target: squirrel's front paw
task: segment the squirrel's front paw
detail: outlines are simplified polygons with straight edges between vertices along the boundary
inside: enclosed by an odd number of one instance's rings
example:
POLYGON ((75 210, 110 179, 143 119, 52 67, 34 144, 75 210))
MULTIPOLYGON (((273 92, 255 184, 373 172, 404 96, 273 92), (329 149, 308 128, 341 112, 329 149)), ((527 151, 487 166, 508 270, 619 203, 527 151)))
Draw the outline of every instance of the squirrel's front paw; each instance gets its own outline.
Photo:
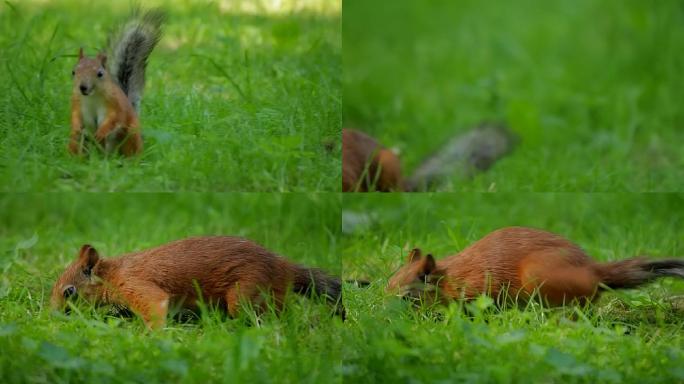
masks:
POLYGON ((107 134, 106 132, 98 131, 95 134, 95 139, 99 145, 104 145, 107 134))
POLYGON ((74 155, 80 155, 82 151, 80 150, 82 149, 80 143, 77 141, 73 140, 69 142, 68 147, 69 152, 74 155))

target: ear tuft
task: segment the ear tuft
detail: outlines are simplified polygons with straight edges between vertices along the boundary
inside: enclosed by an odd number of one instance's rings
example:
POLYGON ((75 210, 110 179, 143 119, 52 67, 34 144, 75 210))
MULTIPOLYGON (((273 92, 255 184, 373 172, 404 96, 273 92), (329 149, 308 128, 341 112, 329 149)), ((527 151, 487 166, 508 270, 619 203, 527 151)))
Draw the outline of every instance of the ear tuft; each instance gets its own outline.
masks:
POLYGON ((81 248, 79 255, 79 260, 86 270, 91 270, 99 260, 99 255, 95 248, 88 244, 84 244, 81 248))
POLYGON ((97 58, 100 62, 103 68, 106 68, 106 64, 107 56, 103 52, 99 52, 101 53, 98 53, 97 58))
POLYGON ((429 274, 433 272, 436 268, 436 262, 432 254, 428 254, 425 259, 424 268, 424 272, 425 274, 429 274))
POLYGON ((84 56, 84 54, 83 47, 80 47, 79 50, 79 60, 83 58, 84 56))
POLYGON ((418 248, 413 248, 409 253, 408 258, 408 262, 409 264, 414 262, 420 259, 422 255, 422 253, 420 249, 418 248))

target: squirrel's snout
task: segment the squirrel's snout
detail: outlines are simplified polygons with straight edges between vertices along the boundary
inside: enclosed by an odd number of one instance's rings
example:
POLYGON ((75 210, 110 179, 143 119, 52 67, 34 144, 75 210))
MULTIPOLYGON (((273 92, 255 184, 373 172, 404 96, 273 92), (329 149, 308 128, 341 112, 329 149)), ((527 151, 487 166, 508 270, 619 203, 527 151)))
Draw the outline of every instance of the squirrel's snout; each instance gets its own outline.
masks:
POLYGON ((89 91, 87 86, 83 84, 82 83, 79 87, 80 91, 81 91, 82 95, 88 95, 89 91))

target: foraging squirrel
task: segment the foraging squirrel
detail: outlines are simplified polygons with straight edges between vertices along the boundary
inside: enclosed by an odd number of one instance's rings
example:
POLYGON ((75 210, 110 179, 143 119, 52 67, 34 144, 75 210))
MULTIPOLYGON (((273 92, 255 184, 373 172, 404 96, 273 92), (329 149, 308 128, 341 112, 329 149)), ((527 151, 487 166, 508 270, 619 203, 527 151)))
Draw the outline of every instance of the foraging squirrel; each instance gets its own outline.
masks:
POLYGON ((78 62, 72 72, 73 80, 73 89, 71 101, 71 132, 68 148, 73 155, 82 154, 85 137, 84 130, 92 134, 98 144, 108 153, 117 151, 126 156, 142 153, 143 143, 138 115, 140 102, 145 82, 145 70, 149 56, 161 37, 161 26, 166 16, 159 10, 150 10, 141 14, 136 9, 128 23, 123 26, 119 33, 109 41, 109 57, 103 53, 99 53, 94 59, 84 55, 83 48, 80 49, 78 62))
POLYGON ((477 171, 485 171, 497 160, 511 151, 517 141, 517 137, 502 124, 490 123, 482 123, 477 127, 450 139, 438 150, 422 161, 410 177, 403 177, 398 156, 392 151, 384 147, 372 137, 360 131, 351 129, 342 129, 342 192, 361 192, 376 191, 380 192, 403 191, 422 191, 457 174, 469 177, 477 171))
POLYGON ((520 227, 509 227, 494 231, 457 254, 436 261, 431 254, 423 257, 417 248, 410 252, 407 264, 400 268, 389 280, 387 291, 409 298, 423 300, 429 303, 439 302, 446 303, 455 299, 472 299, 481 294, 488 294, 500 300, 507 294, 509 299, 528 299, 537 293, 550 306, 559 306, 576 300, 581 303, 596 300, 605 286, 612 289, 633 288, 662 277, 670 276, 684 278, 684 259, 655 260, 644 258, 633 258, 614 262, 600 263, 593 260, 578 246, 558 235, 536 229, 520 227))
POLYGON ((297 265, 251 241, 243 238, 223 236, 189 238, 172 242, 147 250, 126 254, 116 258, 101 258, 96 250, 90 245, 83 245, 76 260, 69 265, 56 282, 51 292, 51 307, 56 310, 68 309, 67 301, 78 297, 97 305, 113 305, 131 310, 140 315, 149 328, 160 328, 164 326, 169 308, 177 307, 193 309, 197 307, 198 292, 202 300, 221 306, 231 317, 235 317, 243 304, 250 304, 259 311, 264 311, 268 303, 263 294, 272 296, 275 308, 281 311, 288 289, 307 297, 322 296, 335 307, 336 313, 344 320, 345 314, 341 299, 341 281, 317 269, 297 265))

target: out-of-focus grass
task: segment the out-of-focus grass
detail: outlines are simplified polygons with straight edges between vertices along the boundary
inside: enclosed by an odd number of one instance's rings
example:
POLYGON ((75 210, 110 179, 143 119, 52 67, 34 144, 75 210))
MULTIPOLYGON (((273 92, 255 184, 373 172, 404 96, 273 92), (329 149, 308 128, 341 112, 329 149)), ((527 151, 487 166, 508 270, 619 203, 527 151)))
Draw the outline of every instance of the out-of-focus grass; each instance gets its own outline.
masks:
POLYGON ((506 121, 523 140, 517 150, 489 171, 470 181, 454 180, 442 190, 549 191, 681 191, 684 186, 684 109, 680 108, 684 97, 684 4, 676 0, 649 2, 630 0, 476 1, 381 1, 345 0, 343 25, 344 125, 362 128, 380 139, 387 146, 399 148, 407 174, 450 137, 484 120, 506 121))
POLYGON ((322 268, 335 275, 341 274, 341 264, 336 248, 339 235, 340 198, 335 194, 159 194, 110 194, 69 193, 42 195, 8 195, 0 197, 0 352, 0 377, 2 382, 197 382, 340 382, 342 324, 329 306, 309 300, 294 298, 279 317, 268 313, 257 326, 249 312, 239 319, 227 319, 218 311, 201 313, 201 319, 188 323, 170 319, 165 330, 149 334, 140 320, 106 316, 106 311, 84 308, 67 316, 52 314, 47 305, 51 287, 59 273, 74 258, 81 244, 92 242, 104 256, 113 256, 193 235, 218 234, 240 235, 254 240, 295 262, 322 268))
POLYGON ((164 37, 151 56, 147 72, 147 85, 142 103, 141 120, 146 147, 143 156, 134 160, 106 159, 99 154, 83 160, 73 158, 65 152, 69 129, 71 74, 80 45, 92 56, 104 46, 109 31, 125 19, 131 5, 125 2, 101 3, 68 0, 56 2, 3 2, 0 6, 0 182, 5 191, 96 190, 104 191, 334 191, 339 189, 340 162, 341 70, 340 2, 321 0, 284 1, 278 6, 271 1, 195 2, 177 0, 160 2, 169 15, 164 37))
POLYGON ((346 278, 368 278, 373 282, 369 289, 354 289, 345 295, 349 330, 342 344, 343 350, 345 381, 408 382, 555 382, 666 383, 684 381, 683 293, 684 281, 664 279, 636 290, 608 292, 597 303, 586 308, 572 307, 551 310, 533 303, 525 308, 496 309, 486 296, 467 304, 455 303, 447 308, 412 308, 400 299, 389 297, 383 291, 388 277, 405 262, 408 250, 415 246, 440 258, 456 253, 493 230, 510 225, 533 226, 561 234, 580 245, 595 259, 605 261, 641 255, 652 257, 684 256, 684 213, 680 208, 684 202, 683 195, 593 194, 487 194, 454 193, 444 194, 344 195, 341 249, 344 273, 346 278))

